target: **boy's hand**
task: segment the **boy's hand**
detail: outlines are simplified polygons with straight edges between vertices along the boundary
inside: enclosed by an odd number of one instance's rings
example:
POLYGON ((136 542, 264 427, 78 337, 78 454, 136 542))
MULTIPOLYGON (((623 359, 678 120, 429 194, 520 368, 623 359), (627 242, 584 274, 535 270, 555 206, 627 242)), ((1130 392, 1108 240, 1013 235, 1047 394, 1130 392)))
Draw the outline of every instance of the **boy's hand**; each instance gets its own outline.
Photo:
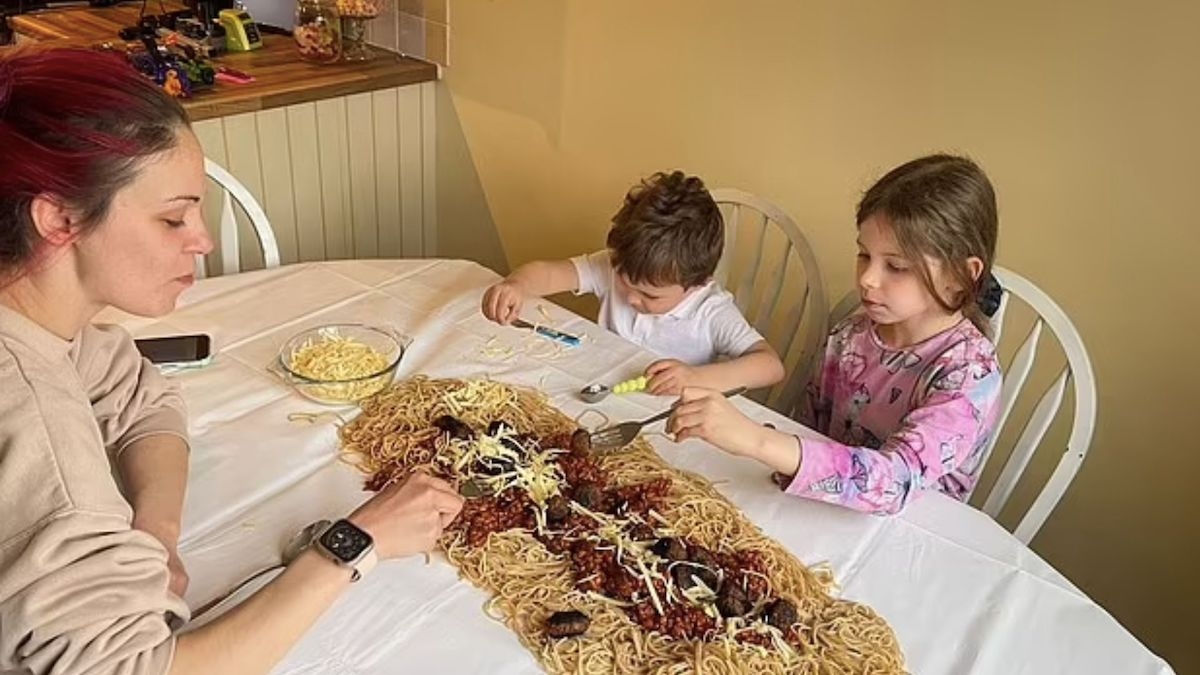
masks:
POLYGON ((663 359, 653 363, 646 369, 645 374, 648 379, 647 391, 654 395, 667 395, 678 396, 683 392, 684 388, 698 384, 696 369, 676 359, 663 359))
POLYGON ((667 431, 674 434, 677 443, 692 437, 702 439, 734 455, 753 457, 761 440, 762 427, 743 415, 734 405, 719 392, 700 388, 686 388, 667 423, 667 431))
POLYGON ((481 309, 486 318, 501 325, 509 325, 519 317, 525 298, 525 294, 518 285, 506 279, 488 288, 483 297, 481 309))

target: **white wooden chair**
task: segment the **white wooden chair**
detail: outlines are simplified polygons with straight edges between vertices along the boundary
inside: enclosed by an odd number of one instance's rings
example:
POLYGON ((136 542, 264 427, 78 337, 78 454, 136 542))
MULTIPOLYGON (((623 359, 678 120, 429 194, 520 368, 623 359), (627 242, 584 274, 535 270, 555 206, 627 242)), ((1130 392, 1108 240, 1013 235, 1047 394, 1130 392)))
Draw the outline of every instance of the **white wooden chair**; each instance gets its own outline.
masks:
MULTIPOLYGON (((981 468, 988 461, 1033 367, 1043 329, 1046 325, 1062 347, 1067 362, 1054 381, 1042 395, 1016 441, 1001 472, 988 493, 982 509, 996 519, 1006 505, 1026 468, 1060 409, 1069 381, 1074 385, 1074 408, 1072 425, 1065 449, 1049 479, 1015 528, 1014 535, 1026 545, 1031 541, 1064 494, 1086 457, 1094 431, 1097 411, 1097 393, 1092 365, 1080 335, 1063 310, 1043 291, 1020 274, 996 266, 993 272, 1003 291, 1000 307, 990 320, 994 344, 1000 344, 1010 300, 1014 295, 1038 315, 1030 331, 1004 371, 1000 410, 995 431, 981 461, 981 468)), ((831 312, 830 321, 836 323, 859 307, 859 294, 855 291, 847 295, 831 312)))
POLYGON ((798 404, 816 355, 826 335, 827 302, 822 278, 811 246, 796 223, 780 208, 766 200, 741 190, 725 188, 712 190, 711 195, 721 210, 725 225, 724 254, 716 272, 716 279, 735 296, 736 304, 750 323, 772 344, 785 364, 794 363, 789 377, 760 397, 785 414, 791 414, 798 404), (784 286, 789 277, 799 277, 800 287, 784 286), (783 241, 771 242, 782 234, 783 241))
MULTIPOLYGON (((241 271, 238 221, 235 215, 234 202, 238 204, 247 217, 256 235, 263 254, 265 268, 279 267, 280 256, 277 242, 266 215, 259 203, 244 185, 225 169, 206 157, 205 168, 207 176, 222 188, 222 198, 220 212, 219 243, 221 254, 221 274, 233 274, 241 271)), ((195 269, 196 278, 207 277, 207 267, 202 257, 197 257, 195 269)))
MULTIPOLYGON (((994 340, 998 345, 1002 335, 1004 319, 1010 297, 1015 295, 1037 313, 1038 317, 1005 373, 1000 414, 997 423, 997 431, 1004 427, 1034 362, 1043 325, 1048 326, 1063 348, 1067 363, 1050 387, 1043 393, 1015 445, 1000 475, 988 494, 982 510, 994 518, 999 515, 1061 406, 1068 380, 1074 384, 1074 416, 1066 448, 1047 482, 1013 532, 1024 543, 1029 543, 1056 506, 1085 459, 1094 432, 1097 410, 1097 391, 1091 362, 1080 335, 1063 310, 1044 292, 1024 277, 1005 269, 997 268, 994 273, 1004 291, 1000 308, 992 319, 994 340)), ((982 458, 986 462, 996 443, 995 436, 982 458)))

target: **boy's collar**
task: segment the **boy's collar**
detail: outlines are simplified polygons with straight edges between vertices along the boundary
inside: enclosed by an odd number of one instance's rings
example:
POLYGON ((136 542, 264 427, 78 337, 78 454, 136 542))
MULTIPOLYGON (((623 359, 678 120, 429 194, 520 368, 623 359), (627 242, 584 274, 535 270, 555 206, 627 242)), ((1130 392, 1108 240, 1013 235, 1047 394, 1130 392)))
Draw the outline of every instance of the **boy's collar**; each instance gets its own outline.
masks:
POLYGON ((687 290, 684 298, 673 308, 662 315, 681 319, 690 317, 695 312, 703 298, 714 283, 714 280, 710 279, 706 282, 687 290))

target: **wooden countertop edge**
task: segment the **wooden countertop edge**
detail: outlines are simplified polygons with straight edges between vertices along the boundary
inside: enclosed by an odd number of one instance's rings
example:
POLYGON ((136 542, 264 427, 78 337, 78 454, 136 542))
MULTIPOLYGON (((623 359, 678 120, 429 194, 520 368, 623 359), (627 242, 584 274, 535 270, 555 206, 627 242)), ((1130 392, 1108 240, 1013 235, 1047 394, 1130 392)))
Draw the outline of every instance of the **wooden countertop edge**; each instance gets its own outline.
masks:
POLYGON ((301 82, 289 88, 279 89, 266 93, 251 91, 241 94, 232 85, 217 98, 206 96, 184 100, 183 104, 193 122, 236 114, 254 112, 332 98, 433 81, 437 80, 437 66, 424 63, 419 67, 412 67, 394 72, 366 74, 360 78, 317 84, 301 82))
MULTIPOLYGON (((327 75, 323 74, 286 83, 272 82, 265 86, 255 84, 241 85, 222 83, 218 91, 201 93, 196 97, 181 101, 191 120, 198 121, 276 108, 438 80, 438 70, 436 64, 401 56, 396 52, 372 46, 376 60, 362 64, 362 71, 331 70, 327 75), (394 59, 394 63, 385 63, 388 58, 394 59)), ((64 46, 83 47, 98 43, 97 41, 61 35, 53 31, 38 31, 39 24, 20 21, 18 31, 45 47, 64 46)), ((255 68, 246 68, 247 72, 254 76, 255 68)), ((10 24, 22 17, 9 17, 10 24)), ((240 63, 231 63, 232 67, 241 67, 240 63)), ((278 74, 271 73, 271 80, 278 74)))

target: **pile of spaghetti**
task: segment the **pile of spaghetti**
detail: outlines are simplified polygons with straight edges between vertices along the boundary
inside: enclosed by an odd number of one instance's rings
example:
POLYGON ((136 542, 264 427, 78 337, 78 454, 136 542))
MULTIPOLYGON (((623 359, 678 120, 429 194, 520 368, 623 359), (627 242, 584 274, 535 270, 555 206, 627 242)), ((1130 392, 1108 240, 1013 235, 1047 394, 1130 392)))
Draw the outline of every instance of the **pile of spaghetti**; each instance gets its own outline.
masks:
POLYGON ((419 470, 450 480, 472 496, 442 542, 449 558, 466 578, 493 595, 487 611, 510 627, 551 673, 904 673, 903 661, 895 635, 870 608, 831 597, 831 575, 812 571, 763 534, 703 478, 667 466, 641 438, 622 452, 600 455, 590 452, 587 435, 537 393, 492 382, 416 378, 396 385, 361 403, 362 414, 341 429, 343 457, 368 476, 367 487, 374 490, 419 470))

